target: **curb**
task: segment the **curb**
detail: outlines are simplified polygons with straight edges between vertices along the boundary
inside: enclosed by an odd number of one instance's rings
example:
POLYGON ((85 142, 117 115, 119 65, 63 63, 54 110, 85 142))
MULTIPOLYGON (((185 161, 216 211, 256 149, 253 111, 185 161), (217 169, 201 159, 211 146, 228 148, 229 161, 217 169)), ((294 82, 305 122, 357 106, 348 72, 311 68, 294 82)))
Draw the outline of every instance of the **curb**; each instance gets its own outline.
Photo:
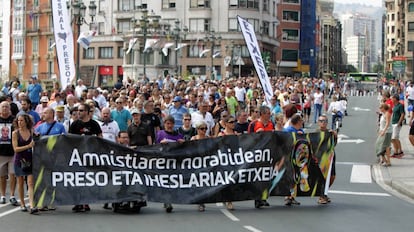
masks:
MULTIPOLYGON (((411 187, 403 182, 405 181, 396 180, 395 181, 391 181, 390 186, 392 188, 404 195, 412 199, 414 199, 414 191, 412 190, 414 186, 412 187, 411 187)), ((414 184, 414 179, 413 182, 414 184)))

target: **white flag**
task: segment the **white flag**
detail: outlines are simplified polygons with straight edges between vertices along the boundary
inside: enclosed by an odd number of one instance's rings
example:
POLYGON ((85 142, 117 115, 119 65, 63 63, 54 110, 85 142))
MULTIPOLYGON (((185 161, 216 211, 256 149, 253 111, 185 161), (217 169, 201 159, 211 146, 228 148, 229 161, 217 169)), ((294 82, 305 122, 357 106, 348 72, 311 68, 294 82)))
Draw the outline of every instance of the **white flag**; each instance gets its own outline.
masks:
POLYGON ((199 55, 200 58, 204 56, 204 54, 210 51, 210 49, 206 49, 202 51, 199 55))
POLYGON ((168 56, 168 49, 174 45, 174 43, 166 43, 162 49, 162 51, 164 55, 164 56, 168 56))
POLYGON ((143 52, 147 52, 149 49, 154 47, 159 41, 159 39, 146 39, 145 46, 143 52))
POLYGON ((213 55, 213 58, 215 58, 221 55, 221 52, 220 51, 216 51, 213 55))
POLYGON ((132 48, 135 44, 137 40, 137 38, 131 38, 129 41, 128 51, 127 49, 126 54, 129 54, 131 52, 132 48))
POLYGON ((68 9, 66 5, 68 4, 66 0, 53 0, 52 3, 53 27, 54 29, 54 37, 56 45, 56 51, 58 62, 59 72, 59 76, 61 84, 61 88, 64 89, 72 82, 76 75, 76 72, 74 58, 74 41, 68 9))
POLYGON ((84 32, 80 33, 80 34, 78 38, 77 43, 85 49, 88 49, 90 45, 91 41, 93 37, 96 33, 96 31, 87 31, 89 32, 84 32))
POLYGON ((188 45, 185 43, 179 43, 175 49, 175 51, 176 51, 188 45))

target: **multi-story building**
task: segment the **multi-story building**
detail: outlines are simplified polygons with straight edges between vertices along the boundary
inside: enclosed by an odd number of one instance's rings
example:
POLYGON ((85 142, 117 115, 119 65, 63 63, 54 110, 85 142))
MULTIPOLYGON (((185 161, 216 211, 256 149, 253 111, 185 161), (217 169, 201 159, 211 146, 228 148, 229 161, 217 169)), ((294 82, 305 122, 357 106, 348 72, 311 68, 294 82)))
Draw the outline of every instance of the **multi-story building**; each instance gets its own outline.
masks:
POLYGON ((0 4, 3 8, 0 8, 0 80, 3 82, 9 80, 10 52, 10 1, 8 0, 0 0, 0 4))
POLYGON ((317 41, 317 75, 320 77, 332 77, 344 71, 343 66, 343 62, 342 41, 341 37, 342 33, 342 26, 338 20, 333 15, 333 0, 320 0, 317 9, 318 20, 317 41))
MULTIPOLYGON (((275 74, 277 67, 275 56, 279 43, 277 36, 277 0, 239 0, 221 1, 217 0, 189 1, 165 0, 106 0, 90 1, 68 0, 75 44, 80 33, 91 29, 97 31, 88 49, 79 48, 76 43, 74 55, 77 61, 79 56, 79 78, 83 78, 88 85, 111 86, 117 81, 129 78, 137 80, 146 75, 150 80, 167 73, 181 75, 186 77, 195 76, 206 78, 224 78, 234 76, 245 76, 254 74, 254 69, 237 21, 237 16, 245 17, 253 26, 263 55, 270 60, 266 64, 269 73, 275 74), (80 20, 74 19, 74 6, 80 4, 84 6, 86 13, 80 20), (97 6, 96 13, 93 17, 88 15, 88 6, 92 4, 97 6)), ((26 80, 32 75, 37 75, 41 80, 59 78, 56 55, 52 45, 54 41, 51 5, 52 0, 14 0, 11 7, 12 11, 11 75, 26 80)), ((298 31, 288 31, 289 36, 285 40, 297 40, 298 31)))
POLYGON ((280 47, 276 48, 277 74, 282 75, 290 75, 295 74, 295 72, 299 74, 300 70, 297 69, 298 66, 300 38, 301 34, 301 1, 297 0, 280 0, 277 6, 277 12, 279 24, 276 37, 280 42, 280 47))
POLYGON ((38 76, 40 80, 50 80, 57 77, 57 63, 53 46, 54 40, 54 36, 52 28, 52 15, 51 0, 13 0, 11 6, 11 18, 10 16, 11 27, 10 46, 11 44, 10 78, 17 78, 21 80, 28 80, 33 75, 38 76))
POLYGON ((397 78, 414 80, 414 58, 414 2, 406 0, 386 0, 385 3, 386 8, 385 31, 385 53, 384 57, 385 71, 397 78))

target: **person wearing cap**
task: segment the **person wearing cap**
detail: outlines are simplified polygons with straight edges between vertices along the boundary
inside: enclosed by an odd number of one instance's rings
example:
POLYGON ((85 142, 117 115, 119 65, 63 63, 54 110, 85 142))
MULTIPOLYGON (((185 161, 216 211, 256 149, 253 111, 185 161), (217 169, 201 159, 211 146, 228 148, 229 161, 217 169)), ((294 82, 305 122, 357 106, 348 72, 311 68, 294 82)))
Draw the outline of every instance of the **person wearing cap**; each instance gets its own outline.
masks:
POLYGON ((45 108, 46 109, 48 106, 49 98, 46 96, 42 96, 40 99, 40 104, 36 106, 36 107, 35 111, 40 115, 42 115, 45 108))
POLYGON ((142 112, 135 108, 131 110, 132 118, 133 118, 132 123, 128 126, 127 131, 128 135, 130 139, 129 146, 135 148, 139 146, 149 145, 153 143, 151 135, 150 127, 146 124, 141 122, 141 120, 142 112))
POLYGON ((170 107, 168 111, 168 115, 172 116, 174 118, 175 122, 174 126, 174 130, 176 130, 182 126, 183 116, 186 113, 188 113, 188 109, 184 106, 182 104, 182 98, 179 96, 175 96, 173 99, 173 105, 171 106, 170 107))
POLYGON ((27 88, 28 96, 30 100, 32 103, 32 109, 35 109, 36 107, 40 102, 40 97, 42 92, 42 88, 40 84, 38 82, 38 77, 36 76, 32 76, 31 78, 31 82, 28 86, 27 88))
POLYGON ((101 91, 102 91, 98 86, 98 88, 93 90, 93 100, 97 102, 98 104, 100 109, 101 109, 108 106, 108 103, 106 99, 102 94, 101 91))
POLYGON ((392 101, 394 105, 392 112, 391 124, 392 130, 391 142, 394 148, 394 154, 390 157, 395 158, 400 158, 404 155, 399 137, 402 125, 405 118, 405 112, 404 107, 399 101, 399 96, 400 95, 396 94, 392 96, 392 101))
POLYGON ((64 123, 64 121, 68 118, 65 118, 65 114, 64 109, 65 107, 62 105, 60 105, 55 108, 56 115, 55 116, 55 120, 60 123, 64 123))

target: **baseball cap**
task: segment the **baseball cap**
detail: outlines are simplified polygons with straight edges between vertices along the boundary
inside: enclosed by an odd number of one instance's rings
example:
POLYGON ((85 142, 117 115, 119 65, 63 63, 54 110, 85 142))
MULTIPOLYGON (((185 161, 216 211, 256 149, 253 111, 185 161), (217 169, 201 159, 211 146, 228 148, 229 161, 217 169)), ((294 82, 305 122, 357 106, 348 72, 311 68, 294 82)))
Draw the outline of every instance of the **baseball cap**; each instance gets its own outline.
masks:
POLYGON ((58 112, 64 112, 64 106, 62 105, 60 105, 56 107, 55 111, 58 112))
POLYGON ((182 100, 183 99, 179 96, 175 96, 173 100, 173 102, 181 102, 182 100))
POLYGON ((35 75, 31 76, 31 79, 37 80, 39 78, 35 75))
POLYGON ((134 108, 133 108, 130 113, 132 114, 130 115, 136 114, 140 114, 141 113, 138 109, 134 108))
POLYGON ((42 96, 40 100, 40 102, 49 102, 49 100, 47 96, 42 96))

